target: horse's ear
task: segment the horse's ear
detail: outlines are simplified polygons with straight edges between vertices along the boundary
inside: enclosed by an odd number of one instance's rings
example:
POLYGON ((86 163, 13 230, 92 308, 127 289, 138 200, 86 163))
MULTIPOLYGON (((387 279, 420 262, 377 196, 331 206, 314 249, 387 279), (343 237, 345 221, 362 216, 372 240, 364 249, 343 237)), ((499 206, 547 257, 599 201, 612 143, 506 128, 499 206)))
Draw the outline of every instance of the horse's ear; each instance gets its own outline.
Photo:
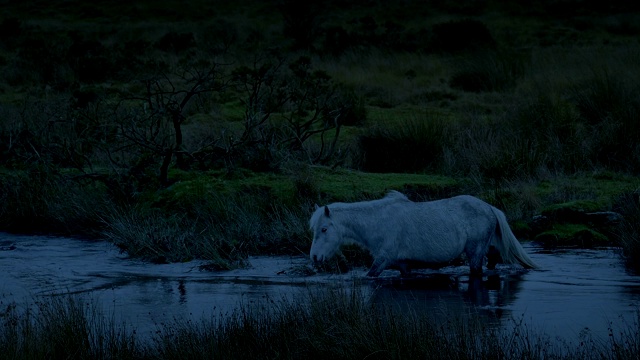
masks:
POLYGON ((324 212, 325 216, 330 217, 330 211, 328 207, 328 206, 325 205, 324 210, 324 212))
POLYGON ((319 205, 315 204, 315 206, 314 210, 317 210, 319 207, 319 205))

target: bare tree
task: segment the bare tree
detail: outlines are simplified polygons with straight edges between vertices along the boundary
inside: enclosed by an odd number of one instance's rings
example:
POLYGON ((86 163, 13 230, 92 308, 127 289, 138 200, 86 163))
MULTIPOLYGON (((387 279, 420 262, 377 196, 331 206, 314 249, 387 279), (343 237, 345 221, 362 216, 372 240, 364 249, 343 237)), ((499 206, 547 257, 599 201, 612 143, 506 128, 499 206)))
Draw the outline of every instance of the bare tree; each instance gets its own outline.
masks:
POLYGON ((243 66, 236 69, 233 77, 239 91, 243 96, 245 107, 244 132, 234 145, 238 149, 254 146, 262 147, 263 153, 284 152, 302 155, 311 163, 321 162, 332 156, 340 131, 343 108, 334 83, 326 72, 313 70, 310 58, 302 56, 287 65, 285 58, 275 56, 255 60, 251 67, 243 66), (321 144, 319 153, 313 154, 304 146, 307 141, 317 135, 321 144), (335 130, 330 146, 325 146, 325 134, 331 130, 335 130))
MULTIPOLYGON (((165 186, 168 182, 168 171, 175 158, 175 166, 184 170, 187 166, 187 159, 193 155, 185 150, 183 131, 187 108, 194 99, 205 94, 222 91, 228 87, 229 83, 222 70, 223 64, 212 62, 200 62, 176 74, 162 72, 158 75, 142 81, 144 88, 143 93, 124 96, 119 106, 125 109, 124 116, 119 116, 119 133, 129 146, 135 146, 152 157, 160 159, 159 180, 165 186)), ((206 146, 213 146, 219 140, 213 139, 206 146)))

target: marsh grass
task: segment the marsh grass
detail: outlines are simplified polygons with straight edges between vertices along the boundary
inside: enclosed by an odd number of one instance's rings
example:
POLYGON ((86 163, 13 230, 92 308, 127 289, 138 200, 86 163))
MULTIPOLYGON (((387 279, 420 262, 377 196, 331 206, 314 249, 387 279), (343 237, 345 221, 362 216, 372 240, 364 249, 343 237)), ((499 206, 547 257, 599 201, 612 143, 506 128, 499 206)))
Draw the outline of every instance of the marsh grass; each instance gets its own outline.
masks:
POLYGON ((452 74, 450 81, 450 86, 455 89, 471 92, 502 91, 513 89, 518 83, 524 75, 527 64, 530 60, 527 53, 518 53, 514 51, 500 50, 489 51, 481 52, 469 58, 457 61, 460 65, 456 66, 459 70, 452 74))
POLYGON ((24 309, 12 304, 1 315, 0 346, 3 350, 0 354, 0 359, 33 359, 56 358, 79 359, 119 359, 136 358, 143 354, 134 332, 123 324, 119 324, 92 302, 76 297, 46 297, 24 309))
POLYGON ((361 163, 361 167, 364 171, 375 172, 417 172, 439 168, 442 161, 444 149, 449 146, 450 136, 449 131, 451 127, 449 120, 438 115, 428 113, 422 116, 417 116, 405 122, 388 126, 381 125, 373 128, 358 138, 361 163))
MULTIPOLYGON (((321 289, 307 289, 292 297, 277 299, 268 298, 262 303, 242 304, 230 312, 202 319, 178 319, 160 324, 150 338, 139 335, 125 323, 119 324, 92 302, 76 297, 58 297, 37 303, 29 310, 21 311, 11 306, 0 318, 0 348, 0 359, 80 358, 111 359, 205 359, 216 358, 235 359, 310 358, 359 359, 367 358, 386 359, 414 358, 433 359, 511 359, 515 358, 538 359, 636 359, 640 350, 638 322, 623 325, 620 330, 610 330, 608 339, 594 339, 588 331, 580 334, 579 342, 553 339, 527 325, 522 319, 514 319, 502 329, 488 324, 477 314, 448 314, 438 321, 433 315, 411 310, 399 311, 386 304, 371 303, 362 291, 343 286, 321 289)), ((446 307, 440 310, 447 313, 446 307)))
POLYGON ((261 198, 247 192, 232 194, 203 194, 199 199, 185 202, 179 200, 171 205, 158 208, 139 206, 115 208, 103 218, 104 224, 103 237, 115 244, 132 256, 145 258, 154 262, 171 262, 188 261, 196 258, 210 260, 215 269, 229 269, 242 266, 247 256, 261 254, 301 254, 307 236, 308 220, 303 205, 291 206, 263 203, 269 201, 269 197, 261 198))
POLYGON ((4 174, 0 183, 0 223, 5 230, 21 232, 44 232, 67 235, 79 235, 92 238, 98 236, 100 229, 99 215, 111 206, 110 202, 103 187, 92 182, 82 183, 61 175, 55 170, 41 166, 35 166, 26 171, 15 171, 4 174))

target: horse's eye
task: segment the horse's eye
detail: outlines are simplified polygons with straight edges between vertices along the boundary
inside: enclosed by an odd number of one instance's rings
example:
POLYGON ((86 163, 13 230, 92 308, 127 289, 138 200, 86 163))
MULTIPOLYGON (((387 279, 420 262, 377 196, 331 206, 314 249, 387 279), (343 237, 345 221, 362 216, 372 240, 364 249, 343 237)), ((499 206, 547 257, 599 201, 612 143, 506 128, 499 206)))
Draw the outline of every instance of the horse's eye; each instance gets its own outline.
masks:
POLYGON ((327 232, 327 228, 322 228, 321 231, 323 233, 327 232))

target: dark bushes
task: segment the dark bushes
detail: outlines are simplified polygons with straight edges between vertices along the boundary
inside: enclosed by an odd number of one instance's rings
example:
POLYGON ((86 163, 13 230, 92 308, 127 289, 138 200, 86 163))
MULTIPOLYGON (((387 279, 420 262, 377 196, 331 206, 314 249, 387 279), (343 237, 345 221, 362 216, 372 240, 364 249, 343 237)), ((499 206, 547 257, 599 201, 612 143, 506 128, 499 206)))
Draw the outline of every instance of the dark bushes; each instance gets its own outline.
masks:
POLYGON ((162 36, 155 44, 156 48, 162 51, 174 53, 179 53, 187 50, 195 46, 195 39, 193 33, 185 33, 169 32, 162 36))
POLYGON ((292 41, 291 45, 294 50, 307 49, 312 49, 320 31, 322 20, 322 13, 324 9, 319 3, 290 0, 282 0, 279 5, 279 10, 283 20, 283 35, 292 41))
MULTIPOLYGON (((529 96, 512 104, 508 111, 490 120, 471 113, 464 115, 453 121, 427 119, 423 121, 416 120, 390 128, 384 127, 373 128, 359 138, 360 165, 363 170, 377 172, 412 172, 430 170, 456 175, 472 176, 488 180, 501 180, 535 177, 542 173, 573 173, 601 168, 634 173, 640 172, 640 110, 640 89, 630 78, 604 71, 581 82, 579 86, 562 87, 551 89, 543 86, 533 90, 529 96)), ((501 87, 513 82, 505 80, 501 87)))
POLYGON ((594 138, 592 151, 596 161, 606 167, 627 171, 640 171, 640 147, 636 144, 640 143, 640 87, 630 74, 617 73, 609 69, 603 69, 594 73, 592 77, 572 88, 570 94, 585 125, 593 129, 594 138))
POLYGON ((99 217, 111 206, 104 189, 99 183, 75 181, 68 177, 61 176, 56 170, 45 166, 33 166, 30 170, 8 174, 2 174, 2 180, 0 184, 0 227, 4 230, 27 233, 39 232, 90 237, 97 237, 103 224, 99 217))
POLYGON ((432 27, 432 36, 430 40, 428 50, 433 52, 456 53, 481 50, 494 49, 496 46, 496 42, 485 24, 477 20, 467 19, 460 20, 437 24, 432 27))
POLYGON ((460 71, 454 73, 450 81, 450 87, 470 92, 500 91, 515 87, 519 80, 523 77, 528 59, 527 54, 520 54, 513 51, 495 50, 497 51, 487 51, 479 53, 474 56, 472 61, 462 62, 460 71))
POLYGON ((100 82, 113 77, 115 71, 113 64, 115 55, 112 49, 108 49, 100 42, 96 40, 85 40, 76 38, 73 43, 69 48, 67 54, 67 61, 76 76, 77 80, 83 83, 91 83, 100 82))
POLYGON ((423 119, 414 119, 393 128, 387 127, 377 127, 372 129, 367 133, 360 136, 358 140, 362 170, 373 172, 417 172, 436 168, 441 165, 443 150, 448 144, 448 131, 450 127, 446 124, 447 120, 436 116, 423 119))

